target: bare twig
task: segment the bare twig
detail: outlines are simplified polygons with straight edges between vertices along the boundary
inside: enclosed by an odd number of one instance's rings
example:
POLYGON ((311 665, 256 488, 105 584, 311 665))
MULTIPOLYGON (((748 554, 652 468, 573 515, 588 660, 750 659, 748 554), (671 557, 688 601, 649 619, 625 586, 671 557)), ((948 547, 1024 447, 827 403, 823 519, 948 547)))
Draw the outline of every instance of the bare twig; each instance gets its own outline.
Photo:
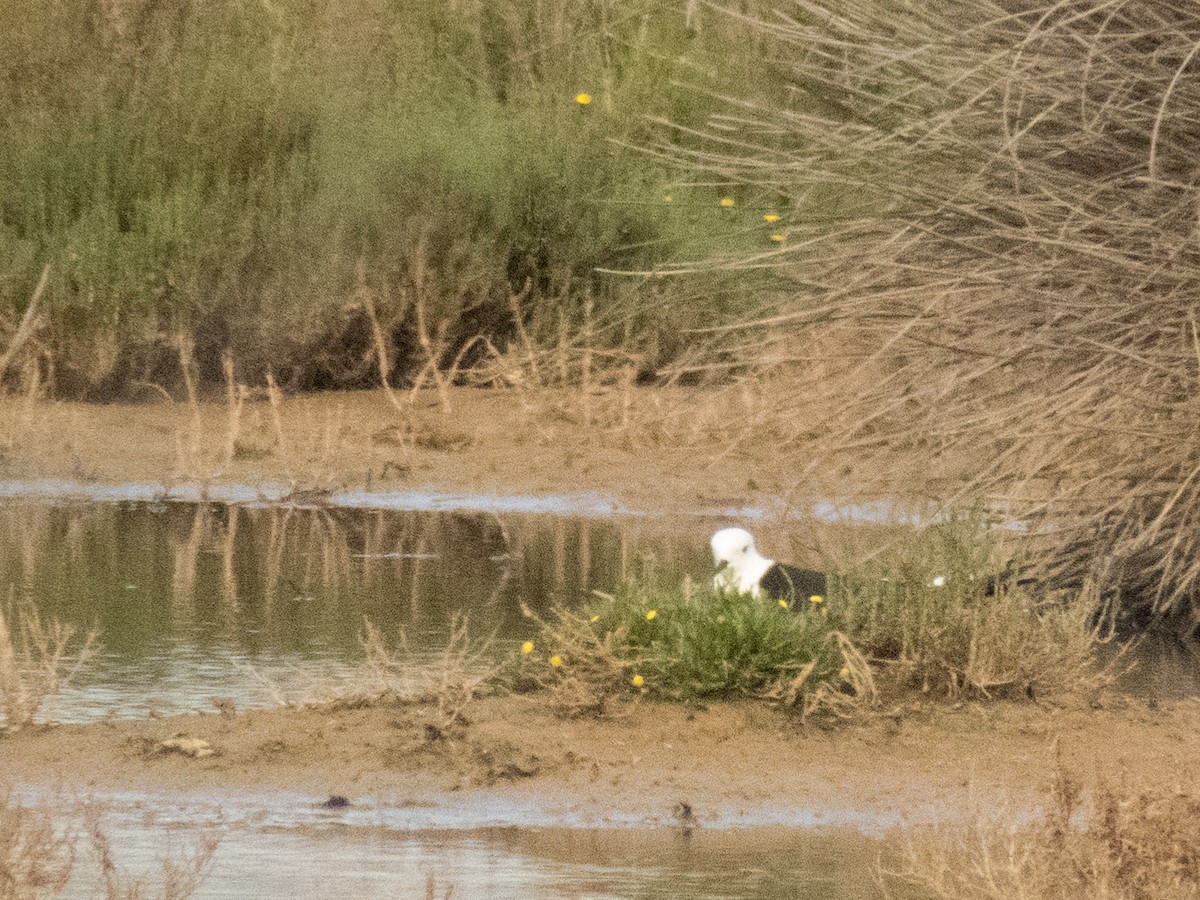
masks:
POLYGON ((38 315, 38 307, 48 283, 50 271, 50 265, 46 264, 43 269, 30 301, 14 335, 8 346, 0 357, 0 377, 6 372, 14 357, 40 325, 41 321, 38 315))

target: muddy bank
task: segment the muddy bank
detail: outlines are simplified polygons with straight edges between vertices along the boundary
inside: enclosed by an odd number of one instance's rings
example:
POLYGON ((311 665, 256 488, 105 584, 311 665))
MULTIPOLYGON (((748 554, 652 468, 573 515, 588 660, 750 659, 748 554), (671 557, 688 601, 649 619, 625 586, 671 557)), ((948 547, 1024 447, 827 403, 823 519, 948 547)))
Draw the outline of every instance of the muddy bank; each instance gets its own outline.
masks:
POLYGON ((1029 811, 1046 791, 1056 742, 1068 772, 1091 786, 1100 778, 1126 778, 1134 785, 1171 783, 1193 792, 1200 786, 1191 760, 1200 731, 1200 703, 1188 701, 1157 707, 1114 698, 1103 709, 1059 709, 1030 704, 915 705, 836 729, 794 722, 759 704, 718 704, 706 708, 635 702, 606 720, 560 718, 537 695, 482 699, 467 709, 467 723, 444 730, 432 705, 325 706, 28 729, 0 739, 0 772, 21 786, 106 795, 135 792, 237 805, 268 792, 311 810, 333 795, 347 798, 351 810, 368 808, 402 828, 546 824, 589 825, 694 824, 711 827, 766 825, 845 825, 873 833, 896 825, 968 819, 976 809, 1029 811), (180 735, 197 739, 213 751, 198 758, 163 748, 163 742, 180 735))
POLYGON ((284 497, 319 503, 340 492, 347 503, 363 492, 408 495, 408 502, 429 502, 429 496, 483 495, 488 509, 541 511, 546 498, 569 497, 574 511, 590 515, 613 514, 770 516, 809 507, 818 498, 916 497, 929 478, 928 460, 897 460, 885 470, 840 464, 836 471, 807 470, 797 448, 784 452, 754 427, 766 399, 730 389, 641 389, 626 393, 532 392, 459 388, 448 392, 445 404, 426 392, 411 403, 403 393, 395 404, 381 391, 340 393, 272 400, 254 395, 237 403, 102 405, 0 399, 0 480, 15 482, 26 494, 118 499, 133 492, 138 500, 167 493, 188 500, 201 496, 243 502, 284 497))

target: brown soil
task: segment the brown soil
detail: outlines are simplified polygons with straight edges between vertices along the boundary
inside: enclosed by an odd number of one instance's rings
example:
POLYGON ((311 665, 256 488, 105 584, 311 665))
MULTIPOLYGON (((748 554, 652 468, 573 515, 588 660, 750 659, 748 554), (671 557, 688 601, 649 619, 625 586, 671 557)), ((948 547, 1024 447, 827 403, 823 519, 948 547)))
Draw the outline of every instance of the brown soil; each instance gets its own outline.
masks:
POLYGON ((1057 741, 1068 772, 1093 785, 1099 777, 1130 779, 1134 788, 1163 781, 1195 793, 1194 747, 1200 734, 1200 703, 1187 702, 1156 709, 1118 699, 1116 708, 1069 710, 1025 704, 914 706, 855 724, 824 728, 791 720, 761 705, 721 704, 703 708, 636 702, 603 720, 558 718, 537 695, 479 700, 467 709, 467 722, 447 732, 435 727, 430 706, 379 704, 358 708, 332 706, 27 729, 0 740, 0 770, 26 783, 95 791, 200 792, 215 800, 275 789, 311 795, 314 804, 335 794, 360 802, 426 807, 470 803, 481 792, 529 811, 535 821, 602 824, 606 821, 670 822, 681 819, 686 802, 701 825, 771 823, 791 811, 793 820, 878 826, 964 819, 978 810, 1028 809, 1048 788, 1057 741), (181 734, 207 741, 216 755, 198 759, 160 749, 160 742, 181 734))
MULTIPOLYGON (((974 804, 1029 803, 1048 782, 1054 740, 1060 741, 1068 768, 1087 781, 1116 773, 1124 759, 1134 780, 1195 784, 1191 762, 1200 732, 1200 705, 1191 701, 1155 709, 1115 697, 1104 709, 1052 709, 1038 705, 920 706, 829 730, 794 723, 765 706, 728 704, 705 709, 637 703, 602 721, 560 719, 536 696, 480 700, 468 709, 469 723, 446 733, 431 728, 431 710, 418 705, 284 710, 33 729, 0 738, 0 776, 37 784, 60 782, 96 790, 203 791, 217 797, 254 789, 281 789, 398 803, 449 803, 486 791, 540 809, 549 820, 598 822, 613 818, 668 821, 687 802, 702 823, 766 820, 782 810, 807 810, 828 821, 853 812, 879 824, 904 814, 917 821, 968 814, 974 804), (155 750, 161 741, 180 733, 210 742, 217 755, 195 758, 155 750)), ((804 467, 728 423, 753 419, 753 405, 736 392, 666 391, 590 396, 459 390, 450 393, 448 409, 428 395, 395 406, 379 392, 235 404, 98 406, 6 400, 0 403, 0 479, 48 477, 101 482, 281 483, 299 490, 362 487, 544 495, 591 491, 636 510, 684 515, 717 507, 761 506, 841 491, 849 479, 860 493, 892 494, 918 484, 914 468, 898 463, 867 481, 851 468, 832 474, 807 471, 799 488, 794 475, 804 467)))
POLYGON ((860 471, 840 464, 836 473, 808 467, 801 443, 784 453, 778 441, 762 439, 754 430, 766 398, 751 399, 737 390, 653 389, 582 394, 459 388, 448 392, 445 405, 427 391, 410 404, 405 393, 394 404, 380 391, 287 398, 277 404, 259 396, 240 403, 97 405, 0 399, 0 479, 56 477, 103 483, 152 482, 170 486, 188 480, 202 485, 278 483, 296 490, 360 489, 427 489, 519 495, 594 493, 636 512, 674 515, 751 505, 780 511, 788 502, 848 494, 886 496, 909 493, 928 481, 927 461, 897 459, 893 466, 860 471))

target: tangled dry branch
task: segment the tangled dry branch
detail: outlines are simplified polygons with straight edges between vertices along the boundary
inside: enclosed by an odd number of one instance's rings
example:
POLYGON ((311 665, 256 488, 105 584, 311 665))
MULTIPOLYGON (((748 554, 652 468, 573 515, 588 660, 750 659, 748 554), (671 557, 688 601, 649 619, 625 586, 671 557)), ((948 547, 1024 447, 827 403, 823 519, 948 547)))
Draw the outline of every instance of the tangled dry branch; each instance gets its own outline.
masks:
POLYGON ((775 266, 785 289, 744 340, 764 342, 764 329, 780 339, 772 363, 836 346, 841 368, 812 388, 826 396, 828 417, 811 425, 826 452, 915 449, 933 459, 958 460, 973 496, 990 496, 1042 534, 1036 551, 1052 573, 1073 582, 1102 566, 1130 612, 1177 619, 1192 629, 1200 618, 1200 84, 1200 8, 1183 2, 1071 0, 1039 5, 1000 0, 926 4, 814 1, 797 3, 795 15, 759 23, 775 37, 776 59, 797 89, 787 106, 742 104, 716 129, 663 152, 726 178, 757 184, 791 198, 794 222, 785 248, 742 264, 775 266))

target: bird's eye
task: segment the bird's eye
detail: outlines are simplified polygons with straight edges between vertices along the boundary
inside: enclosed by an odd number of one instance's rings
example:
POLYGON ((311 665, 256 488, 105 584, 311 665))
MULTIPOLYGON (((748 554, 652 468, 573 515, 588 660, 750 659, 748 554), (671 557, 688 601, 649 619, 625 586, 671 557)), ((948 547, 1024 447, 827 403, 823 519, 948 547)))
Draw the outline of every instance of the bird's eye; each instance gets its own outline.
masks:
POLYGON ((750 548, 747 544, 747 546, 743 547, 741 551, 743 553, 748 553, 748 552, 750 548))

